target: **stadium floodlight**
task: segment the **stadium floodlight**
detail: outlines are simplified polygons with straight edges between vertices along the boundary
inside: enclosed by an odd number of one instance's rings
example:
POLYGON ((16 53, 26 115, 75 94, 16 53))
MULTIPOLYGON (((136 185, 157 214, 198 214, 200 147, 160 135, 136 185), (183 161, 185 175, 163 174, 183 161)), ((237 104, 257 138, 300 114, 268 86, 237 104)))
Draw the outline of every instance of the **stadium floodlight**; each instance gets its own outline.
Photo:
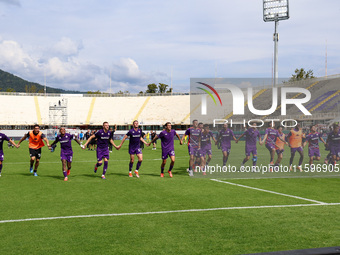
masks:
POLYGON ((289 19, 289 11, 288 0, 263 0, 263 18, 265 22, 272 21, 277 21, 282 20, 289 19))
POLYGON ((275 31, 273 36, 274 44, 274 86, 278 84, 278 41, 279 37, 277 32, 278 24, 279 21, 289 19, 289 5, 288 0, 263 0, 263 20, 266 22, 274 21, 275 23, 275 31))

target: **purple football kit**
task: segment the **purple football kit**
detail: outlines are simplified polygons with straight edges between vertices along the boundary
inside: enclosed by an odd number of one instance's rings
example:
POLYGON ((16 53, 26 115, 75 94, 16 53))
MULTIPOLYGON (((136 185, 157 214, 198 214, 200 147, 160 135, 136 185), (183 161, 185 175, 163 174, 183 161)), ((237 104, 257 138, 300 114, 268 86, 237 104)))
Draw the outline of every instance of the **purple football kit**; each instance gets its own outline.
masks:
POLYGON ((126 134, 129 138, 129 154, 142 154, 142 151, 140 147, 140 137, 142 137, 142 130, 138 128, 137 131, 133 128, 134 129, 129 130, 127 134, 126 134))
POLYGON ((265 132, 265 133, 267 136, 267 138, 265 142, 266 146, 266 148, 270 151, 275 150, 275 146, 276 140, 280 136, 277 130, 272 128, 267 128, 265 132))
POLYGON ((222 151, 226 151, 229 155, 231 148, 231 140, 233 139, 234 135, 233 131, 232 130, 228 128, 228 129, 225 130, 225 129, 219 131, 220 142, 221 148, 222 151))
POLYGON ((197 128, 196 129, 191 127, 192 128, 187 129, 185 133, 185 135, 187 135, 189 136, 188 145, 188 149, 189 155, 195 155, 193 156, 198 157, 201 155, 199 155, 200 153, 198 149, 199 143, 199 138, 201 133, 201 129, 197 128))
POLYGON ((3 161, 4 159, 3 147, 3 143, 4 141, 8 141, 10 140, 5 134, 1 133, 0 134, 0 161, 3 161))
POLYGON ((61 160, 65 160, 69 162, 72 162, 73 152, 71 142, 73 139, 73 135, 69 134, 70 133, 65 133, 63 137, 60 133, 57 137, 56 136, 55 142, 59 142, 61 147, 61 152, 60 154, 61 160))
POLYGON ((333 133, 335 132, 331 132, 328 136, 329 148, 332 155, 337 155, 335 156, 340 157, 340 129, 339 132, 335 134, 333 133))
POLYGON ((320 133, 316 132, 315 133, 311 133, 306 136, 306 141, 310 142, 309 143, 308 150, 309 157, 313 157, 314 156, 319 157, 321 156, 319 148, 319 139, 323 136, 320 133))
POLYGON ((200 155, 201 157, 205 157, 206 155, 210 155, 212 154, 211 145, 211 137, 213 137, 213 133, 211 131, 207 132, 209 133, 201 132, 201 142, 200 155))
POLYGON ((245 148, 245 152, 246 156, 250 156, 252 152, 253 155, 257 155, 257 149, 256 145, 257 141, 257 138, 260 138, 260 132, 256 129, 250 128, 244 132, 245 136, 246 136, 245 141, 246 143, 245 148))
POLYGON ((176 131, 174 130, 170 130, 172 131, 168 132, 165 130, 158 135, 158 136, 161 140, 162 155, 162 159, 166 159, 169 156, 175 156, 174 145, 174 138, 176 134, 176 131))
POLYGON ((111 138, 112 140, 113 134, 110 130, 106 134, 105 132, 102 128, 101 130, 97 131, 95 135, 95 136, 97 139, 97 161, 101 161, 103 157, 109 159, 109 148, 108 148, 110 141, 111 138))

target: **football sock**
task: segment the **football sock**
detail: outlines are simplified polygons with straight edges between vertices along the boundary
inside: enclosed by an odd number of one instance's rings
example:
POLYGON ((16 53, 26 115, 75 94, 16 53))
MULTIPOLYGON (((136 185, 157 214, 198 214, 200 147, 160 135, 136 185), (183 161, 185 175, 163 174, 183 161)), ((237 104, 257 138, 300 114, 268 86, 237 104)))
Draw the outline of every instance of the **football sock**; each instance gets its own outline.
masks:
POLYGON ((108 161, 104 161, 103 171, 103 175, 105 175, 108 167, 108 161))
POLYGON ((136 167, 137 172, 138 171, 142 163, 142 161, 138 161, 136 167))
POLYGON ((173 165, 171 163, 168 171, 171 171, 173 169, 173 165))
POLYGON ((1 175, 3 165, 1 163, 0 168, 0 173, 1 175))
POLYGON ((100 167, 102 164, 103 163, 98 163, 97 162, 96 167, 100 167))
POLYGON ((164 173, 164 167, 161 167, 161 173, 164 173))
POLYGON ((63 172, 64 177, 67 177, 67 173, 68 172, 64 171, 63 172))
POLYGON ((134 162, 130 162, 129 165, 129 172, 131 172, 132 171, 133 163, 134 162))

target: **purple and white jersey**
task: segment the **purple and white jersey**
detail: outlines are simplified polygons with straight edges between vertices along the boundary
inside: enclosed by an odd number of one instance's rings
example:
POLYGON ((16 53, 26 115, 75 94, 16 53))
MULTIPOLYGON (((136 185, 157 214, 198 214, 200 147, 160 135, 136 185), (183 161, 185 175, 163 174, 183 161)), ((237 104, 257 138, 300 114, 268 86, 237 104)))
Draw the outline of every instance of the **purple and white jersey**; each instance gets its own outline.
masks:
POLYGON ((97 138, 97 150, 108 150, 109 143, 111 138, 112 140, 113 134, 114 133, 109 130, 106 134, 105 131, 102 129, 95 133, 95 137, 97 138))
POLYGON ((271 144, 269 145, 275 146, 276 141, 279 136, 280 138, 280 136, 277 130, 272 128, 267 128, 265 132, 265 133, 267 136, 267 138, 265 142, 267 144, 271 144))
POLYGON ((309 148, 318 149, 319 149, 319 138, 323 137, 321 136, 323 135, 317 132, 314 133, 309 133, 306 137, 306 141, 310 142, 309 143, 309 148))
POLYGON ((73 135, 69 134, 70 133, 65 133, 65 135, 63 136, 60 134, 56 136, 55 142, 59 142, 61 147, 61 151, 64 153, 72 153, 72 147, 71 142, 73 139, 73 135))
POLYGON ((231 141, 233 138, 234 134, 232 130, 228 128, 226 129, 228 130, 223 129, 219 131, 219 133, 220 143, 222 147, 226 146, 227 147, 231 147, 231 141))
POLYGON ((260 132, 256 129, 250 128, 244 132, 245 136, 246 136, 245 140, 246 142, 246 146, 249 147, 256 147, 257 139, 258 138, 260 138, 260 132))
POLYGON ((174 130, 170 130, 172 131, 168 132, 165 130, 164 130, 157 136, 161 139, 161 143, 162 151, 174 151, 174 138, 176 134, 176 131, 174 130))
POLYGON ((5 141, 9 141, 10 140, 5 134, 1 133, 0 134, 0 151, 4 150, 3 149, 3 142, 5 141))
POLYGON ((199 138, 201 133, 201 129, 197 128, 196 129, 192 127, 188 129, 187 129, 185 133, 185 135, 187 135, 189 136, 188 145, 189 146, 196 148, 198 147, 199 143, 199 138))
POLYGON ((140 137, 142 137, 142 130, 138 128, 137 131, 133 128, 129 130, 126 135, 129 137, 129 150, 135 150, 140 148, 140 137))
POLYGON ((340 148, 340 129, 339 132, 335 134, 334 134, 333 130, 328 136, 328 138, 329 146, 335 148, 340 148))
POLYGON ((211 131, 207 132, 209 133, 201 132, 201 148, 204 148, 208 146, 209 148, 209 145, 211 149, 211 137, 213 137, 213 133, 211 131))

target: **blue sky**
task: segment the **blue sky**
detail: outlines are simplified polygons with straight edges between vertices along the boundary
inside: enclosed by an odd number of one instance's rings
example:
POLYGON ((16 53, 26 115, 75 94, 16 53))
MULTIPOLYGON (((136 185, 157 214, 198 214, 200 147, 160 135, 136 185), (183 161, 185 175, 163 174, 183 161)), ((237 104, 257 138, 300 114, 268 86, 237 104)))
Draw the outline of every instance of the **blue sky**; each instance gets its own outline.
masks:
MULTIPOLYGON (((44 83, 44 75, 48 86, 84 91, 91 90, 110 91, 110 74, 113 93, 123 89, 132 92, 145 91, 147 84, 161 82, 170 84, 172 69, 174 92, 183 92, 189 90, 190 77, 218 77, 241 78, 271 77, 273 48, 272 36, 274 28, 274 23, 264 23, 262 15, 262 0, 244 0, 240 1, 222 0, 213 0, 209 1, 195 0, 180 1, 132 0, 119 1, 113 0, 62 0, 56 1, 0 0, 0 69, 7 71, 33 82, 44 83)), ((325 76, 325 48, 327 39, 328 57, 328 75, 340 73, 340 0, 290 0, 290 19, 279 23, 279 77, 290 77, 296 68, 302 67, 313 70, 316 76, 325 76)))

